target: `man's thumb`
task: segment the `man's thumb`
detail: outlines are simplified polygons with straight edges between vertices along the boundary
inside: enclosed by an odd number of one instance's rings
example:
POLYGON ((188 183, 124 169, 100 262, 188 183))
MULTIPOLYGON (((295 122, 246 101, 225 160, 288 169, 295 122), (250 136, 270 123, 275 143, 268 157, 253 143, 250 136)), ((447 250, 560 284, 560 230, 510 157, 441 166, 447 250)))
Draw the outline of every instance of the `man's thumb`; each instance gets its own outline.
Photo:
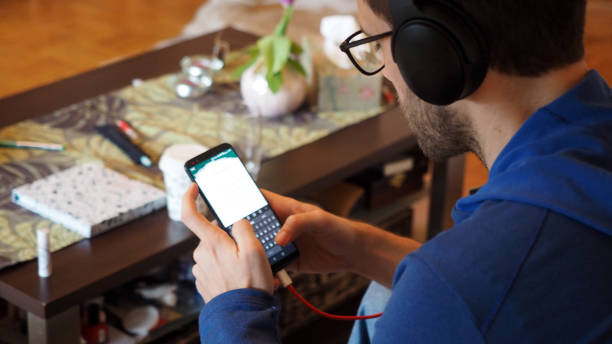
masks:
POLYGON ((256 237, 252 226, 248 221, 243 219, 235 223, 232 227, 232 235, 235 240, 239 250, 243 250, 253 248, 264 248, 256 237))

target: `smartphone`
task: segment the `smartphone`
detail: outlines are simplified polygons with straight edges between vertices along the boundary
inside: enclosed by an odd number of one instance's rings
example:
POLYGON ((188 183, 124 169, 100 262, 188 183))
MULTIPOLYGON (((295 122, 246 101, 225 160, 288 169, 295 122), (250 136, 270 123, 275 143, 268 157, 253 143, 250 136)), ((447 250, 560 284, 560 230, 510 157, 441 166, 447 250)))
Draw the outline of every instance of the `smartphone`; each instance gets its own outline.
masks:
POLYGON ((224 143, 191 159, 185 163, 185 170, 190 178, 198 185, 200 193, 222 228, 231 236, 232 225, 242 219, 248 220, 253 227, 256 236, 262 244, 274 274, 284 267, 298 256, 297 247, 292 243, 283 247, 276 244, 274 239, 281 227, 281 223, 236 153, 230 144, 224 143))

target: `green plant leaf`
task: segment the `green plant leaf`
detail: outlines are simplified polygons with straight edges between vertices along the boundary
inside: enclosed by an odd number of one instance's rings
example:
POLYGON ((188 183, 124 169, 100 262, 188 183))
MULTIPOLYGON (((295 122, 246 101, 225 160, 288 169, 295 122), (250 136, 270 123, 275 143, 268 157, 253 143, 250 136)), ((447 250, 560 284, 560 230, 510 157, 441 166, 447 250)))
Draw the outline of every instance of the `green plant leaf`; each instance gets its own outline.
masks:
POLYGON ((284 36, 286 32, 289 22, 293 12, 293 5, 290 5, 285 8, 282 19, 281 20, 277 26, 274 33, 276 35, 280 35, 284 36))
POLYGON ((291 42, 291 53, 294 54, 298 55, 302 53, 303 52, 303 48, 298 44, 294 42, 291 42))
POLYGON ((287 61, 287 67, 292 69, 296 71, 306 77, 307 75, 305 70, 301 64, 301 63, 296 60, 292 58, 289 58, 287 61))
POLYGON ((266 78, 267 83, 268 81, 268 86, 273 93, 277 93, 280 89, 282 85, 283 81, 282 72, 277 72, 279 73, 267 73, 266 78))
POLYGON ((272 41, 273 57, 272 72, 277 73, 281 71, 284 67, 288 60, 291 48, 291 41, 288 37, 284 36, 275 36, 272 41))
POLYGON ((259 50, 260 54, 263 58, 265 66, 267 71, 271 71, 273 67, 274 59, 274 51, 273 46, 274 36, 270 35, 262 38, 257 42, 257 46, 259 50))
POLYGON ((258 46, 255 44, 244 49, 246 53, 250 55, 251 57, 255 57, 259 55, 260 52, 258 46))

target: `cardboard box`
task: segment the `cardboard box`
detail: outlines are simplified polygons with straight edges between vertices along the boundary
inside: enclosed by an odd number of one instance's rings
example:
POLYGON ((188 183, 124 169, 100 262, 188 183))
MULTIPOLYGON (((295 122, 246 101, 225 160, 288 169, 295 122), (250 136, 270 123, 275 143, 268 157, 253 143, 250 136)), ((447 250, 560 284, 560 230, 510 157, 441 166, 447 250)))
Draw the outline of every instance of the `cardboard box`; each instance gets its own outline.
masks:
POLYGON ((322 49, 322 38, 310 38, 307 42, 303 44, 307 49, 313 64, 313 77, 311 80, 312 85, 315 86, 312 102, 317 105, 318 111, 335 111, 358 110, 366 110, 379 107, 381 103, 382 85, 383 78, 381 73, 371 76, 366 76, 353 67, 349 69, 343 69, 338 67, 331 61, 327 57, 322 49))

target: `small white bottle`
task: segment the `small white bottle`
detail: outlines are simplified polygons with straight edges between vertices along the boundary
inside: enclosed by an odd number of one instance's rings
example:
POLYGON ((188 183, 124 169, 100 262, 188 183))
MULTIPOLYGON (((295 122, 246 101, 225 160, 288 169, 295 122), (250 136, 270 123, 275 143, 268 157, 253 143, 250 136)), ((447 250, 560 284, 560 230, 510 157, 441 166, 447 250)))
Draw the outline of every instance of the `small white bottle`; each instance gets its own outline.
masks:
POLYGON ((51 262, 49 243, 49 238, 50 232, 48 228, 42 228, 37 230, 37 241, 38 263, 38 275, 43 278, 49 277, 52 271, 51 262))

